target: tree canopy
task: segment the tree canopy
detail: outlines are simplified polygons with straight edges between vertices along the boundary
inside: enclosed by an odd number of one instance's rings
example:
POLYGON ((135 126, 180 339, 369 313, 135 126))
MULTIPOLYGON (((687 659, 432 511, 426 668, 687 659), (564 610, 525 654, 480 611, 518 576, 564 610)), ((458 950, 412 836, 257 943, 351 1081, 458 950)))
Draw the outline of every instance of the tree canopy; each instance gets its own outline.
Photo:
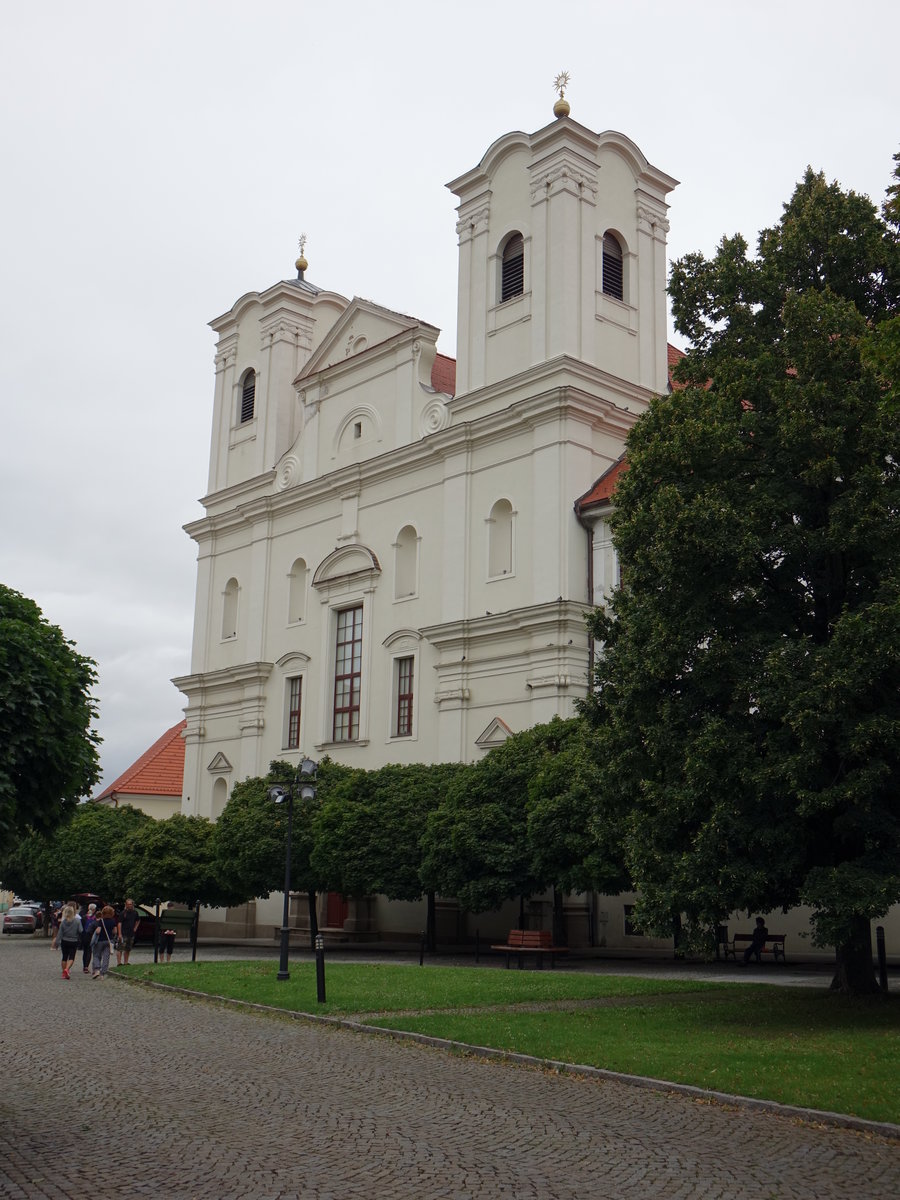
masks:
POLYGON ((206 818, 177 813, 164 820, 150 820, 137 829, 127 844, 121 847, 110 864, 110 873, 117 882, 117 896, 130 896, 150 906, 159 898, 190 904, 198 900, 203 905, 222 906, 243 901, 246 897, 230 888, 218 875, 214 850, 215 825, 206 818))
POLYGON ((97 748, 100 737, 90 728, 97 709, 90 690, 96 681, 96 663, 77 652, 59 628, 49 624, 33 601, 0 584, 0 849, 10 846, 25 829, 48 830, 64 818, 98 781, 100 772, 97 748))
POLYGON ((668 931, 680 911, 695 934, 711 929, 731 910, 811 905, 816 940, 838 947, 837 986, 856 991, 874 988, 868 922, 900 898, 900 562, 898 551, 900 413, 896 404, 897 359, 883 345, 872 355, 873 337, 897 319, 900 258, 897 224, 880 218, 871 202, 807 170, 776 226, 761 233, 755 258, 741 237, 723 239, 712 260, 694 253, 673 265, 670 288, 677 328, 693 342, 673 394, 655 400, 628 437, 628 469, 617 486, 614 534, 624 578, 608 609, 593 616, 592 631, 602 643, 594 696, 584 705, 603 747, 598 817, 621 825, 644 928, 668 931))

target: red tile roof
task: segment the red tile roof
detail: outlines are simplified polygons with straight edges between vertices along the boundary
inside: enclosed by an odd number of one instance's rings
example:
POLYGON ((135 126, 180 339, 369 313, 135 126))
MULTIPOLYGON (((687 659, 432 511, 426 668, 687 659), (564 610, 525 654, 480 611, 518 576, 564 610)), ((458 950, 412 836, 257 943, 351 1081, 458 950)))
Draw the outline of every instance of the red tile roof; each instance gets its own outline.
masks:
POLYGON ((431 383, 436 391, 455 396, 456 376, 456 360, 438 353, 432 366, 431 383))
MULTIPOLYGON (((575 501, 576 513, 581 513, 586 507, 609 503, 615 490, 617 482, 629 466, 624 455, 597 479, 589 491, 575 501)), ((672 344, 667 344, 667 363, 670 387, 677 388, 685 386, 673 381, 671 376, 672 368, 687 355, 672 344)))
POLYGON ((624 454, 597 480, 589 491, 577 500, 575 504, 576 512, 580 513, 587 507, 599 504, 607 503, 611 500, 618 480, 628 467, 624 454))
POLYGON ((140 758, 97 797, 96 801, 107 799, 117 794, 136 795, 180 796, 182 792, 185 754, 185 744, 182 736, 187 721, 182 720, 158 739, 140 758))

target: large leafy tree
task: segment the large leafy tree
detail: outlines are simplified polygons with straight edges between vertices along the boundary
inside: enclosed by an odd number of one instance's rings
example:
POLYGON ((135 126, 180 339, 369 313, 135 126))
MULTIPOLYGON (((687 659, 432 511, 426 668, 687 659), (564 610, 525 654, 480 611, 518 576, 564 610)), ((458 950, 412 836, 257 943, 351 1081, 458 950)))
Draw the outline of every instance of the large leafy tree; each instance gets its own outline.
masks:
POLYGON ((110 869, 114 855, 127 852, 138 829, 153 823, 150 817, 128 805, 117 807, 88 803, 79 806, 69 820, 49 833, 32 832, 22 837, 0 863, 0 875, 9 886, 47 902, 54 898, 65 898, 84 892, 94 892, 107 900, 120 897, 120 884, 110 869))
POLYGON ((596 799, 603 782, 603 766, 598 739, 583 718, 575 718, 564 721, 557 717, 541 729, 546 731, 545 752, 540 755, 528 780, 527 833, 536 876, 552 884, 557 894, 598 890, 606 894, 616 894, 628 885, 619 824, 596 820, 596 799))
POLYGON ((674 265, 670 288, 676 325, 693 343, 673 395, 656 400, 628 437, 629 468, 616 492, 615 535, 625 578, 608 611, 595 614, 592 631, 605 645, 597 667, 596 693, 584 709, 597 728, 604 768, 600 815, 624 823, 628 866, 642 894, 640 914, 646 927, 663 931, 681 911, 693 933, 711 928, 730 910, 810 904, 817 941, 837 946, 836 986, 853 993, 874 989, 868 922, 900 898, 900 461, 900 414, 895 403, 897 363, 883 347, 873 356, 872 339, 897 318, 900 265, 896 222, 880 219, 872 203, 808 170, 776 226, 763 232, 754 258, 741 237, 724 239, 712 260, 692 254, 674 265))
POLYGON ((315 845, 310 859, 318 875, 329 888, 354 897, 375 892, 393 900, 414 901, 428 893, 427 938, 433 949, 435 937, 434 892, 426 888, 422 880, 423 836, 426 819, 439 805, 452 781, 467 769, 459 764, 388 765, 372 771, 346 771, 330 789, 314 824, 315 845))
POLYGON ((131 838, 114 856, 110 865, 110 874, 116 882, 116 893, 121 897, 130 896, 152 906, 158 898, 191 904, 196 901, 206 905, 223 906, 246 899, 220 880, 216 867, 214 848, 215 827, 209 819, 177 813, 165 820, 148 822, 140 827, 131 838))
MULTIPOLYGON (((253 777, 236 784, 215 827, 214 856, 219 885, 246 900, 254 896, 264 897, 284 887, 287 829, 287 803, 274 804, 268 797, 272 785, 291 786, 296 768, 287 761, 274 760, 265 777, 253 777)), ((350 771, 326 758, 319 764, 316 798, 305 800, 298 795, 294 798, 291 844, 291 890, 306 892, 308 901, 311 940, 316 934, 316 892, 327 886, 310 861, 314 845, 314 825, 320 806, 350 771)))
POLYGON ((35 602, 0 584, 0 848, 9 847, 25 829, 49 830, 73 810, 79 799, 88 794, 99 778, 98 735, 90 728, 97 709, 90 690, 96 681, 96 663, 79 653, 58 628, 47 623, 35 602))
POLYGON ((515 734, 452 780, 439 807, 429 816, 423 843, 423 880, 429 890, 458 898, 463 907, 475 912, 495 909, 511 898, 529 896, 554 884, 559 889, 584 886, 587 880, 605 877, 598 864, 604 853, 605 835, 589 845, 587 800, 597 782, 593 760, 582 758, 578 745, 581 735, 580 722, 555 720, 515 734))

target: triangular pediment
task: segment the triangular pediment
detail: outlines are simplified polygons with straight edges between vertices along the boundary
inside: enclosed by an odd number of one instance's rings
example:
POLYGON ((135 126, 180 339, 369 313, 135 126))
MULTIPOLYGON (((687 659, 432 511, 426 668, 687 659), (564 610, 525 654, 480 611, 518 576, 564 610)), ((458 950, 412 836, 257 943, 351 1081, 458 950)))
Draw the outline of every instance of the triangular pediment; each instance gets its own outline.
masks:
POLYGON ((355 297, 295 379, 295 384, 328 368, 342 363, 388 341, 392 338, 420 327, 420 322, 414 318, 397 313, 366 300, 355 297))
POLYGON ((499 717, 495 717, 480 735, 475 739, 476 745, 482 748, 489 749, 503 744, 513 733, 512 729, 499 717))
POLYGON ((218 752, 208 765, 207 770, 212 773, 222 774, 230 772, 234 768, 223 752, 218 752))

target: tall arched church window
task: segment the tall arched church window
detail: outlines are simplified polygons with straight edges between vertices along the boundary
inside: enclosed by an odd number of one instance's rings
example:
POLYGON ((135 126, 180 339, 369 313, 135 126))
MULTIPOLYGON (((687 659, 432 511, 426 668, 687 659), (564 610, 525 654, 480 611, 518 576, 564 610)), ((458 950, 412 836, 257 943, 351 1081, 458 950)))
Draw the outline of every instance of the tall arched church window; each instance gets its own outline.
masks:
POLYGON ((622 301, 624 297, 623 255, 622 248, 617 238, 612 233, 606 233, 603 239, 602 262, 602 291, 606 295, 622 301))
POLYGON ((223 597, 222 639, 226 640, 236 637, 237 628, 239 584, 235 578, 230 578, 225 586, 223 597))
POLYGON ((240 413, 240 423, 246 423, 254 419, 255 413, 256 372, 251 369, 245 372, 241 384, 240 413))
POLYGON ((227 803, 227 783, 224 778, 220 777, 215 780, 213 787, 211 818, 216 821, 221 815, 227 803))
POLYGON ((502 252, 501 263, 501 278, 500 299, 501 303, 523 294, 524 290, 524 242, 522 234, 514 231, 507 239, 502 252))
POLYGON ((511 574, 513 569, 513 521, 514 513, 511 503, 505 499, 500 499, 492 507, 488 521, 488 575, 493 578, 511 574))
POLYGON ((306 561, 302 558, 298 558, 293 564, 289 573, 288 622, 295 623, 303 621, 305 617, 308 576, 308 569, 306 561))
POLYGON ((417 594, 418 554, 419 539, 416 529, 410 524, 399 531, 395 545, 395 566, 394 599, 401 599, 413 596, 417 594))

